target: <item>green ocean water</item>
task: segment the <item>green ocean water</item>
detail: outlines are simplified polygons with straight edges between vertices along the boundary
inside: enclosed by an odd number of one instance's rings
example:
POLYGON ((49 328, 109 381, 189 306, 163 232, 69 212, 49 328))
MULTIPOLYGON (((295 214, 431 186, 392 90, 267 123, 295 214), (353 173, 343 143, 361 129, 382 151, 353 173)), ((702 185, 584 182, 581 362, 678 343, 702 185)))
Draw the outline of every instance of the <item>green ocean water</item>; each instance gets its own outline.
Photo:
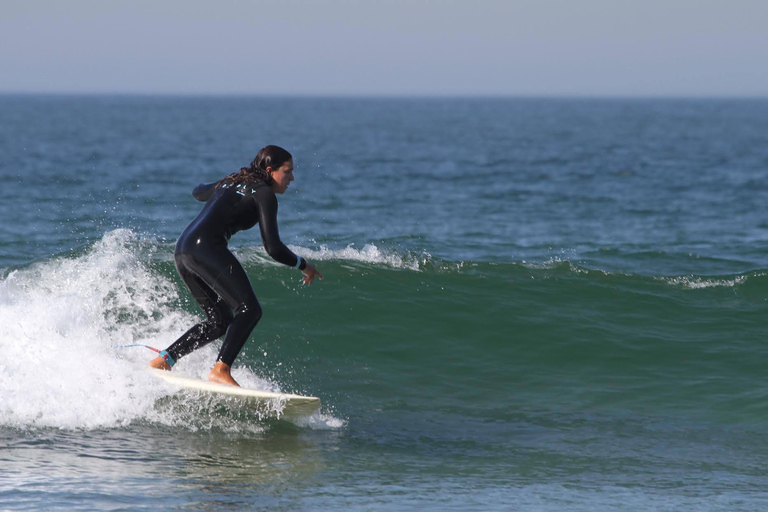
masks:
MULTIPOLYGON (((768 103, 761 101, 689 100, 380 100, 246 98, 16 97, 0 97, 3 188, 0 192, 0 419, 0 509, 431 510, 763 510, 766 505, 766 300, 768 296, 768 225, 765 221, 768 103), (264 308, 263 318, 235 364, 235 377, 249 386, 320 396, 324 404, 318 416, 296 423, 266 419, 228 403, 177 396, 139 371, 153 353, 126 344, 168 345, 201 314, 177 277, 172 258, 174 240, 200 207, 189 194, 196 184, 222 176, 253 158, 254 140, 282 144, 295 154, 297 182, 280 201, 280 234, 293 250, 317 264, 326 279, 301 287, 298 273, 269 261, 256 232, 239 233, 231 242, 264 308)), ((204 377, 218 350, 214 344, 183 359, 173 371, 204 377)))

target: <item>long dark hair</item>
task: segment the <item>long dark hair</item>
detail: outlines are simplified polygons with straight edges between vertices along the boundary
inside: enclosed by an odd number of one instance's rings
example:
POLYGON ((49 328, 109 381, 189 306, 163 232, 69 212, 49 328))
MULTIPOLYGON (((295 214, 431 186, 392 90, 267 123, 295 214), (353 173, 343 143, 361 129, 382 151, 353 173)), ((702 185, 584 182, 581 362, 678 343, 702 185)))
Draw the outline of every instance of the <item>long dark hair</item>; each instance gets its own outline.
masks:
POLYGON ((249 181, 261 180, 270 185, 275 182, 266 170, 268 166, 276 169, 283 165, 284 163, 293 159, 292 155, 286 150, 278 146, 272 145, 267 145, 261 149, 251 163, 249 167, 242 167, 239 172, 231 174, 226 177, 218 183, 217 188, 219 188, 225 180, 231 180, 235 185, 249 181))

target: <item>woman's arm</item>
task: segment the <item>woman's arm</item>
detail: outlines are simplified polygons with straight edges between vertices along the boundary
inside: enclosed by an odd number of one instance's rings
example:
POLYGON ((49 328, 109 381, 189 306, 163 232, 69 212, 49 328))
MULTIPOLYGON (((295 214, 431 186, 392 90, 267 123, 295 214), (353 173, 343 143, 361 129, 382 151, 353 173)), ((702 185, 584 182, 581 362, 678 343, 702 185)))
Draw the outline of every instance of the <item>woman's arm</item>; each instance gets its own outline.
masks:
POLYGON ((193 196, 199 201, 203 202, 207 201, 215 189, 219 182, 217 181, 212 183, 204 184, 198 184, 193 191, 193 196))
POLYGON ((280 263, 290 266, 302 265, 301 259, 286 247, 282 242, 279 235, 277 220, 278 203, 274 193, 265 187, 257 191, 256 201, 259 212, 259 222, 261 235, 264 246, 269 256, 280 263))
POLYGON ((277 213, 278 205, 277 200, 273 192, 265 187, 257 193, 259 199, 255 198, 259 209, 259 222, 262 239, 267 253, 278 262, 297 268, 304 274, 302 280, 304 284, 311 284, 315 277, 323 278, 322 274, 317 270, 315 266, 292 252, 280 241, 277 222, 277 213))

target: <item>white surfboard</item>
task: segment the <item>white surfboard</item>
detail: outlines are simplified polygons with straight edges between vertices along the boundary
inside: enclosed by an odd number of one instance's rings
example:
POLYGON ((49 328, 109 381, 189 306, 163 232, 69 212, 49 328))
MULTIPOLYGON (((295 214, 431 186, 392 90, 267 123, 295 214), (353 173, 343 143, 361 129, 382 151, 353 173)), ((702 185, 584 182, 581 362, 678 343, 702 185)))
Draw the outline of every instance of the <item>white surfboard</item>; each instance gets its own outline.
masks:
POLYGON ((174 375, 172 372, 150 368, 146 368, 150 373, 182 389, 198 391, 224 397, 231 397, 236 400, 241 401, 244 406, 252 407, 265 412, 272 412, 275 417, 295 418, 309 416, 320 408, 321 402, 319 398, 292 394, 278 393, 245 388, 174 375))

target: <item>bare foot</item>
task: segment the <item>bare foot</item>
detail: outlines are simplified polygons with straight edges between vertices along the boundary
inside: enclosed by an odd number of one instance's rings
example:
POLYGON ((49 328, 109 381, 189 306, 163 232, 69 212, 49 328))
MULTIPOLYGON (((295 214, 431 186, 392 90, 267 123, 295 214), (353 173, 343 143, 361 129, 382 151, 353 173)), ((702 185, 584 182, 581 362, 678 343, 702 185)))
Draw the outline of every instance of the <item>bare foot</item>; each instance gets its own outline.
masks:
POLYGON ((171 371, 171 366, 161 357, 157 357, 149 362, 149 366, 153 368, 169 371, 171 371))
POLYGON ((224 363, 218 360, 209 374, 208 380, 212 382, 231 385, 235 386, 240 387, 238 383, 232 378, 230 371, 230 367, 224 363))

